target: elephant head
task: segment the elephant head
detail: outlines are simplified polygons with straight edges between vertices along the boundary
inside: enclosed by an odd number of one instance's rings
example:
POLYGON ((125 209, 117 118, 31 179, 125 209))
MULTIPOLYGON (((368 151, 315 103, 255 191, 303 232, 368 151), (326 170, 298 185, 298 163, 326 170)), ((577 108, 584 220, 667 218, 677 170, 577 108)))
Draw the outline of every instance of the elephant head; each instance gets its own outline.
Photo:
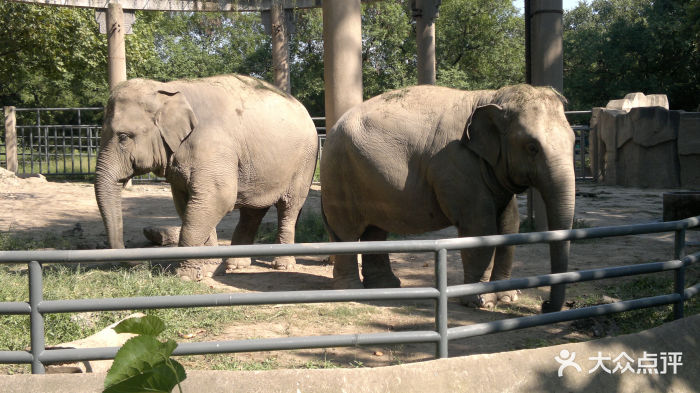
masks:
MULTIPOLYGON (((462 142, 490 165, 499 183, 513 193, 519 193, 530 187, 536 188, 541 194, 546 206, 548 230, 571 229, 573 220, 575 201, 575 176, 573 160, 574 134, 564 114, 565 99, 551 88, 536 88, 526 85, 519 85, 498 90, 492 104, 480 106, 474 111, 464 130, 462 142)), ((550 243, 551 273, 567 272, 569 241, 550 243)), ((559 311, 564 304, 565 290, 563 283, 552 287, 550 301, 543 304, 543 311, 559 311)))
POLYGON ((171 156, 197 125, 197 119, 185 96, 181 92, 158 89, 163 85, 156 82, 135 79, 122 83, 112 92, 105 110, 105 115, 96 170, 95 191, 97 201, 105 226, 111 248, 124 248, 121 203, 121 187, 132 177, 152 172, 164 177, 171 156))

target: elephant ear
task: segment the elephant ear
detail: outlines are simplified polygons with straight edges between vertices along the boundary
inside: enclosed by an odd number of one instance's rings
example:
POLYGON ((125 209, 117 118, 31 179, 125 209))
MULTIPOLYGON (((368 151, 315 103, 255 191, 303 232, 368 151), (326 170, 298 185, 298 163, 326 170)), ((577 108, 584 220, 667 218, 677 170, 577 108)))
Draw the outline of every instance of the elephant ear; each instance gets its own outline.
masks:
POLYGON ((486 105, 477 107, 467 121, 464 130, 461 143, 473 151, 488 162, 491 166, 495 166, 500 156, 501 144, 501 136, 502 132, 505 128, 505 114, 503 109, 499 105, 493 104, 486 105))
POLYGON ((185 96, 179 92, 170 92, 162 90, 157 92, 162 101, 162 105, 156 114, 155 121, 165 142, 172 152, 176 151, 182 142, 197 126, 198 120, 185 96))

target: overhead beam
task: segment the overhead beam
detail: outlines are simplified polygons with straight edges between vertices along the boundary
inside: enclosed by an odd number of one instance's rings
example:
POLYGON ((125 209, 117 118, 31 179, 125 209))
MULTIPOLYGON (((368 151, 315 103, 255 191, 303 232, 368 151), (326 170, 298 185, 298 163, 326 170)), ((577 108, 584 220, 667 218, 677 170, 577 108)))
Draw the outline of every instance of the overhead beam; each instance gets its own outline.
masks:
MULTIPOLYGON (((112 0, 111 2, 119 3, 123 10, 173 11, 187 11, 191 12, 204 11, 254 12, 267 11, 271 9, 271 4, 273 0, 237 0, 203 1, 195 0, 191 1, 183 0, 112 0)), ((111 0, 8 0, 14 2, 44 5, 87 8, 106 9, 111 0)), ((322 0, 282 0, 284 9, 315 8, 321 7, 322 0)))

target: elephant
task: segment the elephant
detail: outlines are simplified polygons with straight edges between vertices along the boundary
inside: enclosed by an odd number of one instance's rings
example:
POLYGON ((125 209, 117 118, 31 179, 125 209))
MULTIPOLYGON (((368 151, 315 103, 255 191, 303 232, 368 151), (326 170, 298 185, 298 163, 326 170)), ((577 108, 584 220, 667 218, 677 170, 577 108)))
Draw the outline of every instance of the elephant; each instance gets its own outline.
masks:
MULTIPOLYGON (((520 220, 515 196, 532 186, 541 193, 546 206, 547 223, 550 230, 571 229, 575 202, 575 176, 573 164, 574 134, 564 115, 565 98, 552 88, 526 85, 507 86, 497 90, 464 91, 443 87, 420 85, 384 93, 348 110, 331 129, 324 144, 320 170, 322 187, 321 200, 324 219, 332 241, 385 241, 389 232, 399 234, 418 234, 455 225, 461 237, 518 233, 520 220)), ((362 256, 361 282, 356 255, 334 255, 333 284, 335 288, 353 288, 400 287, 400 280, 393 274, 387 254, 366 254, 362 256)), ((510 279, 514 254, 514 246, 467 249, 461 251, 465 284, 510 279)), ((460 298, 462 304, 490 308, 501 302, 517 301, 517 291, 505 292, 460 298)), ((550 243, 551 272, 566 272, 568 263, 569 242, 550 243)), ((560 284, 552 287, 549 300, 543 304, 543 311, 561 310, 566 289, 560 284)))
MULTIPOLYGON (((318 138, 314 123, 303 105, 291 96, 267 83, 251 77, 238 75, 226 75, 213 77, 164 83, 145 79, 134 79, 123 82, 114 88, 107 103, 96 169, 95 194, 111 248, 124 248, 120 187, 133 177, 151 172, 163 177, 170 185, 176 210, 182 221, 178 246, 217 245, 216 226, 223 217, 234 209, 240 209, 240 218, 232 237, 231 244, 251 244, 263 217, 272 205, 276 206, 278 215, 277 243, 293 243, 296 221, 309 191, 316 165, 318 138)), ((250 258, 226 258, 224 262, 212 260, 199 261, 189 260, 180 262, 175 272, 182 278, 196 280, 250 265, 250 258)), ((278 269, 292 269, 295 263, 293 256, 277 257, 272 264, 278 269)))

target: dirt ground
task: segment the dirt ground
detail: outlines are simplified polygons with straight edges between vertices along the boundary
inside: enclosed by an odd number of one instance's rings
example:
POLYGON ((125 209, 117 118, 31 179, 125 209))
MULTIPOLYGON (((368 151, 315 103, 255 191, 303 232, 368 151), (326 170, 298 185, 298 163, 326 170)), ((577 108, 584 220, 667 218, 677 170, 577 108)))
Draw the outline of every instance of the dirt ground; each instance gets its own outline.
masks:
MULTIPOLYGON (((59 234, 81 248, 105 248, 106 237, 94 196, 93 185, 86 183, 60 183, 31 179, 0 178, 0 231, 40 239, 48 233, 59 234)), ((393 303, 364 302, 325 306, 268 306, 279 311, 281 319, 262 323, 256 321, 228 327, 221 336, 205 338, 212 340, 377 332, 433 329, 433 305, 428 302, 393 303)), ((662 190, 609 187, 592 184, 578 184, 575 219, 589 227, 655 222, 662 220, 662 190)), ((202 283, 227 292, 330 289, 332 267, 321 257, 298 257, 294 271, 274 271, 267 260, 255 259, 251 267, 237 273, 206 280, 202 283)), ((670 233, 574 242, 571 248, 570 271, 672 259, 674 237, 670 233)), ((330 361, 340 365, 376 366, 433 358, 433 344, 411 344, 396 346, 320 349, 235 355, 239 361, 262 361, 273 359, 276 364, 291 366, 330 361)), ((124 233, 125 245, 130 248, 151 246, 141 232, 145 226, 177 226, 179 222, 167 184, 137 185, 123 191, 124 233)), ((450 356, 503 351, 549 344, 590 339, 593 335, 572 328, 570 322, 450 342, 450 356)), ((450 301, 450 327, 537 313, 542 300, 548 298, 548 288, 523 290, 520 303, 490 311, 463 307, 456 300, 450 301)), ((392 254, 393 268, 405 287, 431 286, 433 282, 433 254, 392 254)), ((549 273, 549 256, 546 244, 517 247, 513 278, 549 273)), ((601 291, 614 282, 602 282, 569 286, 567 299, 606 294, 601 291)), ((461 263, 457 251, 448 255, 448 285, 462 284, 461 263)), ((239 214, 232 212, 218 226, 220 244, 225 245, 230 238, 239 214)), ((314 185, 302 214, 320 213, 320 189, 314 185)), ((414 237, 424 239, 456 237, 455 228, 446 229, 414 237)), ((700 241, 700 232, 689 231, 688 241, 700 241)), ((525 214, 525 196, 520 196, 521 213, 525 214)), ((276 221, 273 208, 264 220, 276 221)), ((698 251, 697 245, 687 251, 698 251)))

